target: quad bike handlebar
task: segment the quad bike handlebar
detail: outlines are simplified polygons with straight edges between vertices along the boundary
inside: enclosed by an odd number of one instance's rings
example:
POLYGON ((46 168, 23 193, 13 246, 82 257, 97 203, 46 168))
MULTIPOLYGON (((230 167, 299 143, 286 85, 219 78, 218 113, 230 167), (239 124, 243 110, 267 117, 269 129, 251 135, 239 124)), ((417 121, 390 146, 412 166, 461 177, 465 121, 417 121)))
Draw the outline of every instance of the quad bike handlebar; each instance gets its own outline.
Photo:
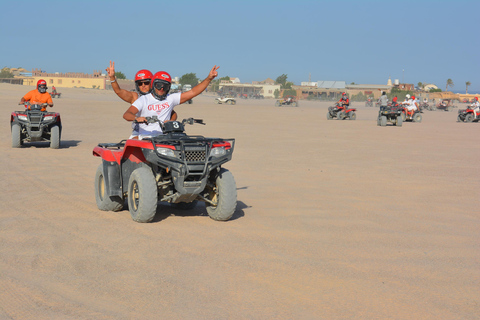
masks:
MULTIPOLYGON (((150 117, 145 117, 146 121, 144 122, 139 122, 136 120, 134 120, 134 123, 145 123, 149 124, 154 123, 159 123, 162 127, 164 124, 165 123, 160 120, 159 120, 157 116, 152 116, 150 117)), ((207 124, 203 122, 203 119, 187 118, 181 121, 182 124, 188 124, 192 125, 195 123, 205 125, 207 124)))

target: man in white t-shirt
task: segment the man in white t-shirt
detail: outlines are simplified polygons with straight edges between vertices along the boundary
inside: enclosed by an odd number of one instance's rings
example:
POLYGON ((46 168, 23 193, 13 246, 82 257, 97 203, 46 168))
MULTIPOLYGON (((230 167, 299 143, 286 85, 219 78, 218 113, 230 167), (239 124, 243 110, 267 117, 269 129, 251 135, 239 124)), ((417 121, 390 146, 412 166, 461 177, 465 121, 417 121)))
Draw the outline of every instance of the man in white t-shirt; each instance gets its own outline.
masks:
POLYGON ((475 118, 477 118, 477 114, 479 114, 480 112, 480 103, 478 97, 475 97, 473 102, 470 106, 470 108, 474 110, 474 114, 475 118))
POLYGON ((123 118, 128 121, 134 121, 138 122, 138 128, 134 128, 133 132, 129 139, 140 139, 157 135, 162 134, 161 126, 157 123, 147 124, 145 117, 157 116, 158 119, 163 122, 169 121, 173 108, 177 105, 192 99, 204 91, 212 80, 218 75, 217 71, 219 67, 214 66, 207 77, 199 84, 190 90, 185 92, 180 92, 168 95, 171 85, 171 77, 167 72, 161 71, 156 73, 153 77, 153 89, 151 93, 139 97, 129 108, 124 114, 123 118))

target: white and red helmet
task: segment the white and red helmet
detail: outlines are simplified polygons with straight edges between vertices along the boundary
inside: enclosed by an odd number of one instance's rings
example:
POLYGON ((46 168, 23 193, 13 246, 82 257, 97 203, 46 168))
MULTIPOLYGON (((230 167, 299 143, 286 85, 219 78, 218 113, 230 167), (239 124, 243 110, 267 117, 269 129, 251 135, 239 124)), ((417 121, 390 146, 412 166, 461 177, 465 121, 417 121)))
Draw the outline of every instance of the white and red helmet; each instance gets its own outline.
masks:
POLYGON ((150 87, 148 92, 142 92, 139 87, 138 82, 148 81, 150 85, 153 77, 153 75, 149 70, 143 69, 137 72, 135 76, 135 85, 136 89, 139 94, 143 95, 147 94, 151 92, 151 87, 150 87))
POLYGON ((46 92, 48 88, 47 89, 47 84, 45 80, 41 79, 37 81, 37 89, 40 93, 44 93, 46 92))
POLYGON ((164 89, 164 94, 162 95, 158 95, 154 89, 152 93, 156 98, 160 100, 164 100, 170 90, 171 86, 171 81, 172 81, 171 77, 168 72, 163 71, 159 71, 153 76, 153 80, 152 87, 158 90, 164 89))

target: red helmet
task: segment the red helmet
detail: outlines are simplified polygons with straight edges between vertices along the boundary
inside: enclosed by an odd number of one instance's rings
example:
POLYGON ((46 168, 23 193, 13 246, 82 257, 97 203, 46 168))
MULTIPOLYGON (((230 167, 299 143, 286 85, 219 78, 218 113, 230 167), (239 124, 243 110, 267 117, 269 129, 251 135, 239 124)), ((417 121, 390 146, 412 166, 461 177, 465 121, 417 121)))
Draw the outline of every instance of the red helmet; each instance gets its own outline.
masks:
POLYGON ((396 95, 393 99, 393 102, 396 102, 398 98, 397 97, 396 95))
POLYGON ((346 94, 346 92, 344 92, 343 91, 342 96, 345 96, 346 94))
POLYGON ((152 93, 156 98, 160 100, 164 100, 170 90, 171 84, 171 77, 167 72, 163 71, 158 71, 153 77, 153 82, 152 87, 159 90, 164 89, 164 94, 162 95, 158 95, 154 89, 152 93))
POLYGON ((135 76, 135 85, 136 89, 139 94, 143 95, 147 94, 151 92, 151 87, 150 87, 148 92, 142 92, 139 87, 137 82, 140 81, 147 81, 151 82, 153 77, 153 75, 149 70, 143 69, 137 72, 135 76))
POLYGON ((475 100, 478 101, 478 97, 475 97, 475 100))
POLYGON ((411 99, 414 100, 415 100, 415 96, 412 96, 411 99))
POLYGON ((48 88, 47 89, 47 84, 45 80, 41 79, 37 81, 37 89, 40 93, 44 93, 46 92, 48 88))

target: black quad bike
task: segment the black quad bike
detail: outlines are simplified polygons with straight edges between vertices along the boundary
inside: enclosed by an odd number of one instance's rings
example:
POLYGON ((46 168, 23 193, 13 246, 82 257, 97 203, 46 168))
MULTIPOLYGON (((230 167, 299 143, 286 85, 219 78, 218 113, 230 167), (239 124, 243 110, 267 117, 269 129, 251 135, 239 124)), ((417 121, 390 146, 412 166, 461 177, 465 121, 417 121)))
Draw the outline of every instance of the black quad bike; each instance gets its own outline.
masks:
POLYGON ((33 104, 25 103, 25 110, 12 112, 10 121, 11 127, 12 148, 19 148, 26 142, 34 142, 49 141, 51 149, 57 149, 60 147, 60 143, 62 127, 60 114, 55 112, 45 112, 47 104, 33 104))
POLYGON ((236 208, 237 198, 236 184, 233 175, 221 166, 231 160, 234 149, 235 139, 208 138, 201 136, 190 136, 185 133, 184 124, 204 124, 202 120, 193 118, 163 123, 155 117, 147 117, 147 123, 159 123, 164 134, 140 140, 129 139, 116 143, 101 143, 93 149, 93 155, 102 158, 102 162, 97 169, 95 177, 95 194, 97 206, 102 211, 122 211, 126 197, 131 216, 134 221, 144 223, 149 222, 155 217, 158 201, 168 202, 180 209, 193 209, 198 201, 205 202, 208 215, 214 220, 225 221, 231 218, 236 208))
POLYGON ((387 122, 391 122, 392 124, 396 126, 401 127, 403 123, 402 110, 404 109, 400 106, 396 105, 395 106, 390 105, 382 109, 381 107, 381 109, 378 114, 377 122, 377 126, 386 126, 387 122))

